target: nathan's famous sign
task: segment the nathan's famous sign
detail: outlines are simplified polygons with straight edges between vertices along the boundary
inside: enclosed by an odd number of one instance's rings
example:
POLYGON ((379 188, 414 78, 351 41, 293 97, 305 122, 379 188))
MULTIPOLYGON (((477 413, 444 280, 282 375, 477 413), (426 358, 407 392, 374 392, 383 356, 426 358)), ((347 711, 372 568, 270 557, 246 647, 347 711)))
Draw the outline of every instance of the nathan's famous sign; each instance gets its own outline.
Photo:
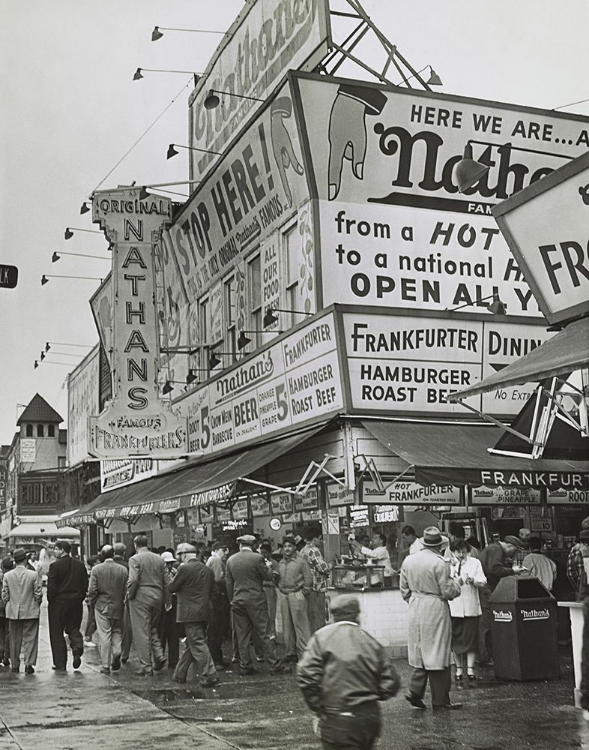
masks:
POLYGON ((265 347, 253 357, 244 362, 226 370, 219 376, 174 403, 180 412, 188 417, 189 433, 189 448, 191 452, 201 451, 208 454, 251 442, 255 442, 291 427, 297 427, 312 423, 343 410, 344 398, 337 348, 335 323, 333 312, 310 321, 277 343, 265 347))
POLYGON ((113 353, 112 357, 113 399, 100 415, 89 418, 89 452, 99 458, 115 458, 145 456, 157 458, 174 458, 186 453, 187 437, 186 420, 179 418, 160 400, 157 385, 159 352, 155 297, 154 246, 160 242, 162 228, 169 223, 171 216, 171 200, 153 195, 142 201, 139 197, 140 187, 96 192, 93 201, 93 220, 101 226, 112 246, 113 353))
POLYGON ((539 316, 538 306, 492 215, 493 206, 561 167, 570 158, 580 156, 589 150, 589 117, 416 91, 394 90, 361 82, 300 73, 292 77, 299 90, 319 201, 322 269, 328 269, 323 280, 323 303, 348 302, 436 310, 468 305, 463 312, 484 311, 489 302, 475 302, 497 292, 511 315, 539 316), (473 158, 489 168, 473 186, 459 193, 455 169, 470 142, 473 158))
MULTIPOLYGON (((289 69, 312 70, 327 52, 329 32, 329 9, 327 0, 250 0, 229 30, 215 52, 190 100, 190 146, 202 150, 222 152, 236 131, 242 128, 266 99, 272 95, 289 69), (222 104, 214 109, 206 109, 204 102, 211 89, 221 92, 222 104)), ((211 156, 196 151, 191 154, 191 174, 197 178, 211 161, 211 156)))

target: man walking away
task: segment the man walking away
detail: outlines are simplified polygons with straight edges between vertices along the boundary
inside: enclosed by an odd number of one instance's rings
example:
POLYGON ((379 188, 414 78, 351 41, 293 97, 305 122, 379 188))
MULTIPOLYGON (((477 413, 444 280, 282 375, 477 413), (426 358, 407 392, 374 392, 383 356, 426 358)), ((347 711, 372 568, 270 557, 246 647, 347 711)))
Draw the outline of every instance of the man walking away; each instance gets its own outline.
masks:
POLYGON ((284 637, 287 660, 296 662, 303 654, 311 634, 308 614, 307 599, 312 587, 312 575, 307 561, 297 553, 295 537, 286 536, 283 540, 282 547, 283 557, 278 566, 279 574, 278 586, 283 596, 280 601, 284 637))
MULTIPOLYGON (((9 621, 6 616, 6 605, 0 595, 0 663, 5 667, 10 667, 10 656, 9 621)), ((0 568, 0 593, 2 588, 2 583, 5 573, 14 568, 14 561, 11 555, 7 555, 2 560, 0 568)))
POLYGON ((101 551, 104 562, 94 566, 91 572, 88 594, 89 602, 94 608, 102 667, 100 671, 104 674, 110 674, 111 666, 113 671, 120 669, 122 646, 122 636, 124 605, 128 575, 126 568, 114 562, 114 550, 112 546, 106 544, 101 551))
POLYGON ((297 667, 297 680, 308 706, 319 718, 320 735, 324 750, 370 750, 380 733, 381 725, 379 702, 394 696, 400 688, 400 680, 382 645, 359 626, 360 607, 356 596, 344 595, 331 600, 331 612, 335 622, 320 629, 311 637, 307 649, 297 667))
POLYGON ((9 622, 10 658, 12 666, 11 672, 19 672, 21 647, 25 664, 25 674, 33 674, 38 654, 38 645, 40 606, 42 599, 42 583, 41 574, 26 567, 27 554, 23 548, 17 548, 12 555, 17 567, 5 573, 2 584, 2 599, 6 606, 6 616, 9 622))
POLYGON ((452 627, 448 601, 460 595, 463 578, 454 579, 450 577, 449 565, 445 562, 441 550, 444 540, 436 526, 426 527, 422 540, 423 550, 406 557, 401 567, 400 588, 403 599, 409 603, 408 661, 413 668, 407 699, 415 709, 426 709, 423 699, 429 678, 433 710, 462 708, 460 703, 453 704, 450 700, 451 676, 450 668, 452 627))
POLYGON ((85 565, 80 561, 71 557, 71 544, 67 541, 58 541, 55 546, 55 561, 49 566, 47 584, 49 634, 54 666, 57 671, 65 671, 67 662, 67 649, 64 632, 68 635, 70 645, 72 649, 74 670, 80 668, 84 641, 80 630, 83 614, 83 603, 87 593, 88 577, 85 565))
POLYGON ((170 592, 177 595, 177 622, 183 624, 186 638, 185 647, 174 670, 173 681, 185 684, 191 664, 196 664, 201 674, 200 684, 204 687, 212 687, 220 682, 206 640, 206 629, 209 617, 210 598, 215 579, 213 571, 197 558, 197 548, 187 542, 178 546, 176 556, 180 564, 175 576, 169 583, 170 592))
POLYGON ((311 634, 326 624, 325 610, 325 602, 328 580, 331 569, 329 565, 324 559, 319 548, 322 537, 319 529, 308 528, 305 532, 304 536, 306 543, 299 553, 308 563, 312 573, 312 588, 307 597, 308 612, 311 634))
MULTIPOLYGON (((125 595, 123 622, 122 645, 121 661, 124 665, 129 659, 130 650, 132 643, 132 631, 129 608, 129 602, 125 595)), ((128 571, 129 564, 126 558, 126 553, 127 549, 124 543, 118 542, 113 545, 114 551, 113 561, 122 566, 128 571)))
POLYGON ((164 560, 159 555, 149 551, 147 536, 139 535, 134 538, 135 554, 129 559, 129 574, 127 586, 131 620, 135 648, 140 662, 140 667, 135 674, 142 676, 152 676, 154 670, 159 671, 165 666, 165 659, 158 631, 158 627, 162 606, 171 607, 164 560))
POLYGON ((227 545, 221 542, 215 542, 212 546, 211 554, 205 564, 214 573, 214 584, 211 594, 211 614, 207 634, 208 646, 217 671, 225 670, 226 665, 223 658, 222 645, 225 638, 229 633, 230 625, 230 611, 226 585, 225 561, 228 550, 227 545))
POLYGON ((275 640, 268 636, 268 611, 262 582, 272 580, 272 574, 261 556, 253 551, 253 546, 257 539, 252 535, 247 534, 236 539, 240 546, 240 551, 229 558, 226 565, 227 589, 233 616, 233 624, 235 628, 239 645, 241 674, 246 675, 257 673, 251 662, 250 647, 254 630, 263 642, 265 659, 269 663, 271 673, 291 672, 289 668, 282 665, 277 655, 275 640))

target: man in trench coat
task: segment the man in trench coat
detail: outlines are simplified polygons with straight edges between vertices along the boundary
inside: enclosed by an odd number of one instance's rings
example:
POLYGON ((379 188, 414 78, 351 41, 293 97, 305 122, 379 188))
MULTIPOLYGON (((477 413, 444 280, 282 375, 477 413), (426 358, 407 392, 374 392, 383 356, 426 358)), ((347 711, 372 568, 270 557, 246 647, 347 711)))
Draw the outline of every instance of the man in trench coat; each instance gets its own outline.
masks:
POLYGON ((449 567, 440 552, 444 540, 436 526, 425 528, 422 540, 423 549, 417 553, 406 557, 401 568, 400 588, 403 599, 409 603, 408 661, 413 668, 407 699, 415 709, 425 709, 424 696, 428 677, 432 698, 433 710, 447 710, 461 708, 462 704, 450 702, 451 672, 451 619, 448 602, 460 595, 462 582, 460 578, 451 579, 449 567))

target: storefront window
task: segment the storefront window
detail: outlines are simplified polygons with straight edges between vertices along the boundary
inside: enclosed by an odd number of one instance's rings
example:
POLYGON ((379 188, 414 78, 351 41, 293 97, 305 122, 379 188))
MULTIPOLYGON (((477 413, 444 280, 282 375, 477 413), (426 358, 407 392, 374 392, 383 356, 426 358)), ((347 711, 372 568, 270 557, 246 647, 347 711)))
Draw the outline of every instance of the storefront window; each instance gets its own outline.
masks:
MULTIPOLYGON (((283 239, 284 267, 286 271, 286 291, 287 309, 294 311, 298 310, 298 298, 299 260, 299 249, 296 244, 296 224, 284 232, 283 239)), ((296 324, 302 317, 291 312, 290 317, 289 326, 296 324)))
POLYGON ((248 280, 249 302, 249 314, 250 322, 249 329, 253 332, 248 335, 254 343, 256 348, 262 344, 262 300, 261 257, 259 253, 252 260, 248 262, 248 280))

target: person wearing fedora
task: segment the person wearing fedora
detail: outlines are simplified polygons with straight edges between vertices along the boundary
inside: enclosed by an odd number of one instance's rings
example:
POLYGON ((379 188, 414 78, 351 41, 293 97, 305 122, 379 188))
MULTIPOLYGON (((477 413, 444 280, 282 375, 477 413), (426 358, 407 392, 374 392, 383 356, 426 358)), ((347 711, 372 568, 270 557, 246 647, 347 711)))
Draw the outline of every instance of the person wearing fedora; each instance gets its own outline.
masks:
POLYGON ((38 644, 40 607, 42 600, 42 581, 40 573, 26 567, 27 553, 23 548, 17 548, 12 555, 16 566, 5 573, 2 584, 2 599, 5 603, 6 617, 9 621, 10 658, 12 667, 11 671, 15 673, 20 671, 20 658, 22 649, 25 665, 25 674, 33 674, 38 654, 38 644))
POLYGON ((322 743, 325 750, 367 750, 372 747, 381 731, 380 702, 395 696, 400 687, 400 680, 392 662, 379 642, 359 626, 360 606, 358 599, 352 595, 341 595, 331 600, 330 607, 333 623, 323 627, 313 634, 297 667, 297 683, 309 708, 316 714, 322 743))
POLYGON ((417 553, 406 557, 401 567, 400 588, 403 599, 409 603, 409 622, 408 655, 409 664, 413 667, 407 699, 415 709, 426 709, 423 699, 428 679, 432 698, 433 710, 450 710, 463 707, 461 703, 452 703, 450 699, 451 679, 451 647, 452 627, 448 601, 460 595, 463 581, 460 577, 451 579, 449 565, 445 562, 441 550, 445 540, 436 526, 425 528, 421 541, 424 548, 417 553))

